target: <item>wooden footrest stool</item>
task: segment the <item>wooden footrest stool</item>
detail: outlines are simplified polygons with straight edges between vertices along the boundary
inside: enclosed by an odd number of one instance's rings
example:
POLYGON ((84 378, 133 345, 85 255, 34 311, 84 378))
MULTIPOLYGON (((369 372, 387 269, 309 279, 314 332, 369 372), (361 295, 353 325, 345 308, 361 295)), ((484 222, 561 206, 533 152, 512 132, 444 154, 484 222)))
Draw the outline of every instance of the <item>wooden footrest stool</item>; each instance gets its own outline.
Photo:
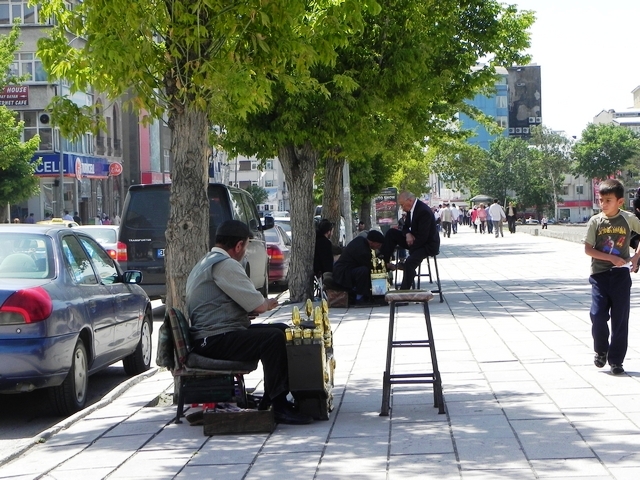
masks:
POLYGON ((434 298, 433 292, 426 290, 400 290, 387 293, 384 298, 390 304, 390 312, 386 364, 383 380, 383 390, 380 416, 389 416, 391 387, 392 384, 433 384, 434 396, 434 407, 438 408, 440 414, 445 413, 441 379, 439 371, 428 303, 434 298), (427 339, 419 340, 394 340, 396 313, 398 308, 408 303, 422 303, 427 331, 427 339), (392 354, 393 348, 404 348, 421 347, 429 348, 433 372, 400 374, 391 373, 392 354))

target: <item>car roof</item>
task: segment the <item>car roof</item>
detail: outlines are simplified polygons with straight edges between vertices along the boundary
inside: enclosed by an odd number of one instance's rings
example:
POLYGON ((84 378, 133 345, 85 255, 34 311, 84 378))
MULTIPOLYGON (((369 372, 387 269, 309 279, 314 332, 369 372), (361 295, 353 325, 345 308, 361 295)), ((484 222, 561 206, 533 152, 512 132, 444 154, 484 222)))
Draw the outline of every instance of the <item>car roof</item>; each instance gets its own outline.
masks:
POLYGON ((59 225, 73 227, 78 226, 78 225, 75 221, 62 219, 62 218, 55 217, 53 218, 48 220, 44 220, 36 222, 36 224, 53 225, 59 225))
MULTIPOLYGON (((129 186, 129 191, 154 190, 170 190, 171 183, 165 183, 163 184, 137 184, 129 186)), ((211 181, 207 184, 210 186, 217 186, 232 191, 241 191, 247 193, 245 190, 235 187, 216 182, 211 181)))
POLYGON ((119 229, 119 225, 80 225, 76 228, 81 230, 88 229, 110 229, 117 230, 119 229))
POLYGON ((69 231, 73 230, 65 225, 55 224, 0 224, 0 233, 8 232, 13 233, 35 233, 52 235, 62 230, 69 231))

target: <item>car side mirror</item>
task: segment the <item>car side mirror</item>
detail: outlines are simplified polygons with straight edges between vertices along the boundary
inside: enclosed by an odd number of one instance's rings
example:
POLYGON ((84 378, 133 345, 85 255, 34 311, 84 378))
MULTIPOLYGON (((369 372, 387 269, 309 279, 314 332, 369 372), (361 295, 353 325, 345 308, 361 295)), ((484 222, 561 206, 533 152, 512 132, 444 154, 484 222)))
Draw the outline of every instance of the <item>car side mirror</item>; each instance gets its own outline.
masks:
POLYGON ((271 229, 274 227, 275 223, 274 218, 271 216, 265 216, 263 220, 264 220, 264 225, 262 225, 261 230, 266 230, 271 229))
POLYGON ((124 271, 123 277, 124 283, 129 284, 140 284, 142 280, 142 272, 137 270, 129 270, 125 272, 124 271))

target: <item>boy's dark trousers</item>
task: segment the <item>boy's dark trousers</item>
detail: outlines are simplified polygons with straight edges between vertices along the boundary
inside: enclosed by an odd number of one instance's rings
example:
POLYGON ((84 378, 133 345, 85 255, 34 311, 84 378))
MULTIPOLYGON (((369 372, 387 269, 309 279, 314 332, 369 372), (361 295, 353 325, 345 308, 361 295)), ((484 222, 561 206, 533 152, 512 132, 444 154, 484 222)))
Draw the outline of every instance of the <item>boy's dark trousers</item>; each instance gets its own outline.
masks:
POLYGON ((630 296, 631 280, 629 268, 613 268, 608 271, 591 275, 589 281, 592 286, 592 301, 590 313, 592 324, 592 334, 594 342, 594 351, 599 354, 607 353, 609 364, 621 365, 625 358, 628 342, 628 323, 630 311, 630 296), (608 322, 611 318, 611 341, 609 342, 609 329, 608 322))

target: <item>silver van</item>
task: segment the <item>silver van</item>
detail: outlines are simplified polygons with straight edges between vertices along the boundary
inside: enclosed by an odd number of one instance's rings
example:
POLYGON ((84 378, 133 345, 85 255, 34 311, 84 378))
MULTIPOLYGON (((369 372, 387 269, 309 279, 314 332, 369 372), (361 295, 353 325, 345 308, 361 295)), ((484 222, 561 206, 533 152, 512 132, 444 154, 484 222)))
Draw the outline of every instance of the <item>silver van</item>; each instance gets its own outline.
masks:
MULTIPOLYGON (((125 200, 119 234, 119 240, 126 248, 126 260, 120 260, 123 269, 140 270, 143 274, 143 279, 140 285, 152 299, 162 298, 166 296, 165 264, 164 257, 166 245, 165 233, 169 216, 169 206, 170 184, 148 184, 146 185, 132 185, 129 189, 125 200)), ((210 204, 209 243, 210 248, 215 245, 215 233, 221 222, 231 219, 240 220, 248 225, 253 236, 247 249, 245 268, 256 288, 266 297, 268 293, 268 258, 263 230, 273 228, 273 218, 266 217, 262 226, 255 202, 249 193, 244 190, 217 183, 210 183, 208 187, 208 196, 210 204)))

